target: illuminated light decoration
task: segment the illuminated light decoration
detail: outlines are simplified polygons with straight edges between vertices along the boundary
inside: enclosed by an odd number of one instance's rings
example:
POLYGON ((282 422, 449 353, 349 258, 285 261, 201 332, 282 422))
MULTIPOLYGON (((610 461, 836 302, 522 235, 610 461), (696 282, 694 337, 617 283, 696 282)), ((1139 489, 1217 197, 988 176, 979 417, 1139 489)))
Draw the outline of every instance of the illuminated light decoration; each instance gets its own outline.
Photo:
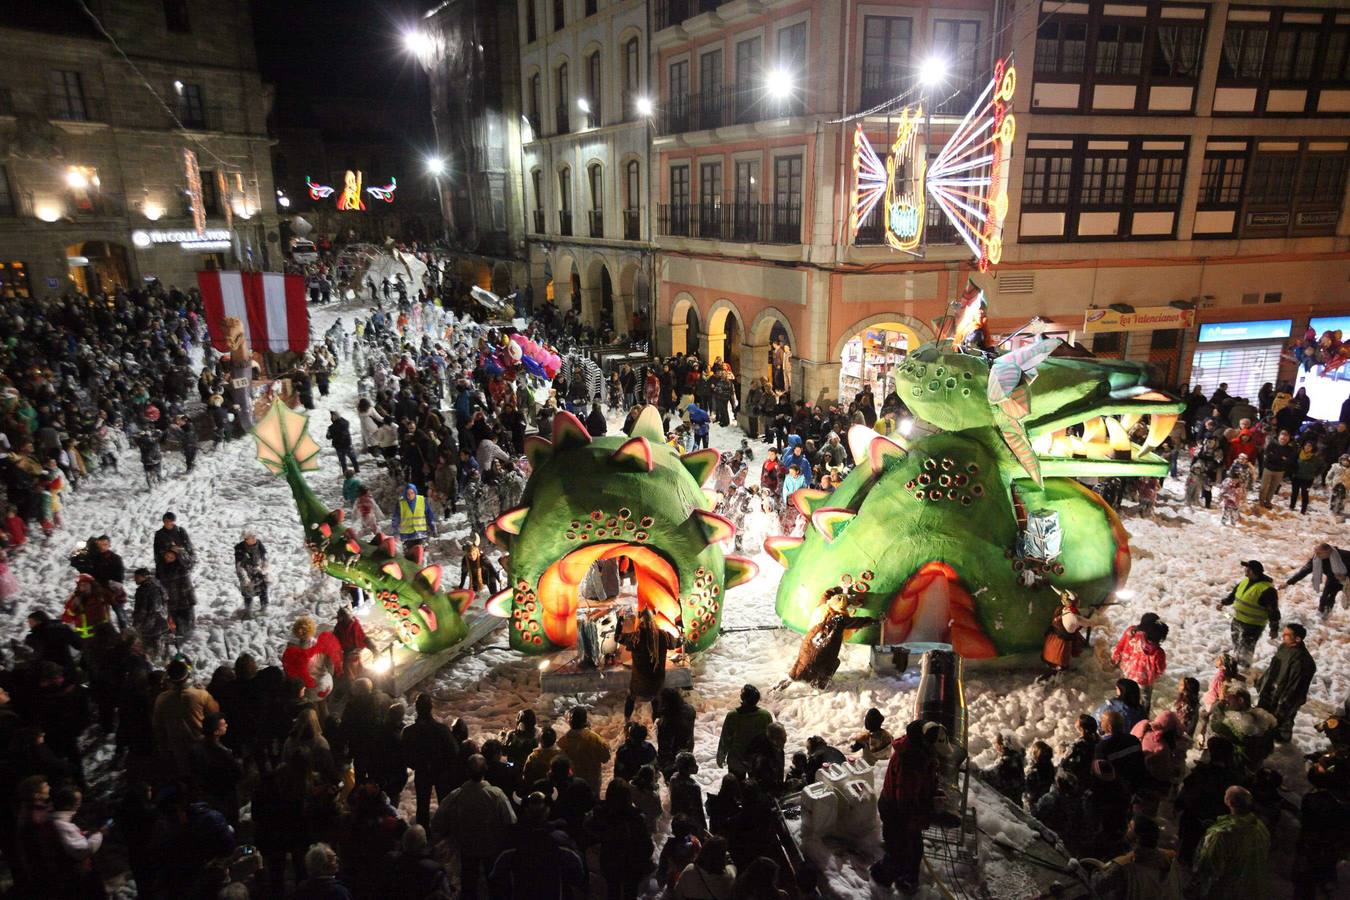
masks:
POLYGON ((313 182, 309 176, 306 176, 305 180, 309 195, 311 199, 316 201, 325 199, 332 195, 335 191, 333 187, 313 182))
POLYGON ((390 182, 383 187, 369 186, 365 188, 366 193, 378 200, 388 203, 392 203, 394 198, 394 193, 397 187, 396 178, 391 177, 390 182))
POLYGON ((923 117, 923 108, 902 110, 890 158, 884 167, 860 126, 855 130, 853 167, 855 184, 849 226, 851 239, 856 240, 858 229, 885 196, 884 229, 887 244, 897 250, 916 253, 923 241, 925 197, 931 197, 976 257, 979 270, 986 271, 1001 261, 1003 224, 1008 211, 1008 161, 1016 131, 1015 117, 1007 111, 1016 89, 1016 71, 1009 60, 999 60, 992 79, 930 165, 925 163, 916 152, 916 127, 923 117))
POLYGON ((337 202, 337 209, 344 211, 362 211, 366 209, 361 193, 363 173, 359 170, 347 170, 344 174, 344 185, 337 202))
POLYGON ((183 152, 187 188, 195 231, 200 236, 206 233, 206 218, 199 164, 195 152, 185 148, 183 152))

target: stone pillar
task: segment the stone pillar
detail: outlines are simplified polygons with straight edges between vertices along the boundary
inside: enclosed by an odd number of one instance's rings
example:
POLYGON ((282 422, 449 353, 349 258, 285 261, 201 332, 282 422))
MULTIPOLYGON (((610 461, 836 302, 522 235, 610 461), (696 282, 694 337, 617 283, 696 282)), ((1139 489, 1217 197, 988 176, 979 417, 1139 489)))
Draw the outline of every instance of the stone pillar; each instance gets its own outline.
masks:
POLYGON ((634 296, 630 293, 615 293, 614 298, 614 320, 615 330, 619 336, 624 337, 628 336, 634 307, 634 296))
POLYGON ((709 333, 705 332, 700 335, 699 355, 705 367, 718 357, 725 359, 725 344, 726 336, 725 332, 709 333))
POLYGON ((598 328, 600 322, 601 292, 599 288, 583 288, 580 292, 580 314, 582 322, 587 325, 598 328))
POLYGON ((748 424, 748 412, 746 405, 752 387, 755 382, 769 377, 768 355, 770 348, 769 344, 756 345, 742 344, 740 348, 740 370, 736 373, 740 386, 741 407, 738 416, 738 420, 744 429, 748 424))
POLYGON ((688 325, 683 323, 662 326, 657 332, 669 335, 669 340, 662 349, 661 355, 665 356, 687 351, 687 343, 688 325))
POLYGON ((833 400, 838 400, 839 379, 841 367, 841 362, 820 362, 804 359, 797 359, 794 375, 793 399, 804 399, 810 404, 814 404, 823 387, 827 397, 833 400))

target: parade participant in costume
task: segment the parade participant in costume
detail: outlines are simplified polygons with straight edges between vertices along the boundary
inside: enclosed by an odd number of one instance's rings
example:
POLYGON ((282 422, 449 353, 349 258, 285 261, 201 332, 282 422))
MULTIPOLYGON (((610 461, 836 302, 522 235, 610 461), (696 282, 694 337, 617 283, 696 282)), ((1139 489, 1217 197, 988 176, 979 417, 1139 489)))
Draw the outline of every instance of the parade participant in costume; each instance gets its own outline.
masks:
POLYGON ((1071 591, 1058 591, 1061 603, 1047 631, 1041 658, 1056 672, 1065 670, 1071 662, 1087 645, 1087 638, 1082 632, 1092 624, 1088 617, 1081 614, 1077 606, 1077 596, 1071 591))
POLYGON ((342 673, 342 649, 338 638, 331 632, 316 633, 317 627, 315 622, 310 616, 302 616, 296 620, 292 627, 292 637, 282 655, 283 670, 288 677, 298 679, 305 684, 307 697, 324 700, 333 689, 333 677, 342 673))
POLYGON ((436 536, 436 520, 434 512, 424 496, 418 493, 417 487, 410 483, 405 486, 403 496, 395 505, 391 526, 393 533, 398 535, 402 543, 405 557, 420 564, 425 554, 424 544, 428 537, 436 536))
POLYGON ((807 682, 824 689, 839 666, 839 655, 846 630, 867 627, 876 623, 870 616, 856 616, 850 614, 859 601, 855 594, 846 594, 842 588, 836 587, 827 591, 825 601, 818 609, 814 621, 802 639, 797 658, 789 673, 791 680, 807 682))
POLYGON ((676 649, 681 645, 678 637, 663 630, 658 626, 651 609, 643 609, 638 617, 636 629, 619 637, 619 642, 631 650, 632 660, 629 689, 625 704, 625 720, 631 719, 637 702, 641 700, 653 703, 664 686, 666 674, 666 660, 668 651, 676 649))

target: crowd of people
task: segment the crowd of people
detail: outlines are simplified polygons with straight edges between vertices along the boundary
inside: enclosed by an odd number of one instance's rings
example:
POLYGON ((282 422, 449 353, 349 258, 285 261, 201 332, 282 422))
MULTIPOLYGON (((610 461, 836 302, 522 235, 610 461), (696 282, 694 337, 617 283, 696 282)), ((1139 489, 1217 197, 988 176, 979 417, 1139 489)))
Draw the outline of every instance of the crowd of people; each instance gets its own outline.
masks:
MULTIPOLYGON (((365 662, 374 646, 346 604, 328 629, 302 617, 276 665, 245 654, 205 676, 178 649, 195 630, 194 542, 170 510, 149 547, 154 565, 128 572, 107 536, 90 537, 70 559, 77 579, 61 616, 31 609, 18 664, 0 674, 1 834, 18 896, 99 897, 122 856, 140 897, 564 897, 599 892, 618 899, 655 891, 690 900, 817 896, 819 872, 793 855, 779 803, 851 755, 886 769, 877 803, 885 855, 871 875, 907 891, 919 884, 923 830, 937 821, 946 734, 932 723, 911 722, 897 739, 875 708, 848 741, 812 736, 796 751, 752 684, 723 720, 714 759, 728 774, 704 797, 694 750, 696 709, 658 681, 629 696, 622 739, 607 744, 580 705, 556 723, 523 708, 512 731, 476 734, 465 720, 442 721, 430 694, 417 695, 410 709, 365 662), (87 755, 110 746, 120 775, 112 785, 88 783, 87 755), (634 716, 637 700, 652 699, 650 725, 634 716)), ((887 433, 908 428, 909 411, 894 390, 879 402, 867 386, 848 402, 794 400, 776 340, 767 369, 744 393, 729 362, 686 353, 615 368, 597 384, 574 349, 614 338, 546 305, 525 331, 565 357, 553 384, 497 364, 506 334, 474 313, 467 289, 434 266, 427 284, 367 283, 372 306, 346 326, 339 318, 306 355, 276 361, 297 402, 312 411, 337 371, 350 372, 359 397, 352 411, 330 410, 324 433, 343 470, 341 496, 359 533, 395 535, 411 559, 446 554, 441 533, 456 532, 460 587, 491 595, 502 579, 486 525, 520 501, 529 471, 524 442, 567 409, 597 435, 655 405, 671 445, 685 452, 709 446, 713 426, 748 425, 739 451, 723 454, 712 485, 741 545, 805 526, 789 498, 799 487, 833 488, 852 465, 843 436, 856 423, 887 433)), ((1111 656, 1121 675, 1114 697, 1077 722, 1078 740, 1058 752, 1039 740, 1026 750, 1000 735, 987 779, 1059 835, 1073 856, 1102 860, 1094 881, 1102 896, 1178 896, 1269 897, 1270 833, 1282 810, 1281 780, 1264 762, 1290 734, 1316 671, 1302 624, 1282 620, 1274 578, 1254 559, 1219 606, 1232 611, 1231 643, 1207 688, 1185 677, 1172 704, 1159 712, 1153 691, 1166 670, 1167 625, 1150 613, 1122 634, 1111 656), (1256 649, 1264 633, 1281 642, 1267 660, 1256 649)), ((21 589, 3 562, 39 532, 60 528, 63 497, 135 447, 149 485, 163 477, 163 451, 182 452, 184 474, 192 471, 200 441, 242 437, 245 411, 231 405, 224 362, 206 346, 199 296, 155 285, 107 296, 9 302, 0 313, 9 339, 0 349, 0 472, 7 502, 0 538, 0 605, 12 611, 21 589)), ((1220 390, 1208 398, 1196 390, 1163 452, 1186 464, 1186 502, 1209 506, 1216 485, 1226 521, 1239 521, 1248 491, 1269 508, 1290 480, 1289 508, 1308 510, 1311 487, 1322 484, 1337 515, 1350 482, 1350 408, 1335 425, 1307 421, 1307 397, 1270 386, 1253 406, 1220 390)), ((1294 866, 1297 896, 1314 897, 1333 881, 1350 809, 1350 712, 1323 725, 1333 748, 1311 759, 1294 866)), ((1325 619, 1347 583, 1350 552, 1320 542, 1304 566, 1281 573, 1286 587, 1310 576, 1325 619)), ((268 611, 271 579, 266 545, 245 529, 232 553, 243 610, 268 611)), ((1147 514, 1158 488, 1141 479, 1097 485, 1114 504, 1133 497, 1147 514)), ((310 272, 316 305, 342 294, 352 273, 310 272)), ((352 608, 366 598, 344 587, 352 608)))

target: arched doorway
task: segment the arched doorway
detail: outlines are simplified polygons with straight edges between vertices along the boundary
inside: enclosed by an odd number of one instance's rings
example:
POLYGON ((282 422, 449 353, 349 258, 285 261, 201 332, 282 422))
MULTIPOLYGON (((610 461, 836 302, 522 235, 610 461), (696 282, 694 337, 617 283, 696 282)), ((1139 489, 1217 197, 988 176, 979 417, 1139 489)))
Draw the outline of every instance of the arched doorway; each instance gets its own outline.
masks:
POLYGON ((924 339, 908 324, 898 320, 883 320, 866 323, 843 339, 837 353, 840 364, 839 383, 839 395, 841 402, 847 404, 866 386, 870 385, 877 410, 894 387, 893 374, 895 367, 902 363, 908 352, 918 347, 924 339))
POLYGON ((578 272, 573 269, 570 276, 569 288, 570 292, 568 305, 570 309, 581 310, 581 280, 578 272))
POLYGON ((602 266, 600 278, 600 301, 599 322, 602 330, 615 330, 615 309, 614 290, 609 271, 607 266, 602 266))
POLYGON ((686 354, 697 354, 701 343, 701 336, 700 319, 696 305, 690 302, 686 313, 684 322, 686 326, 685 349, 686 354))
POLYGON ((105 241, 88 241, 67 246, 65 252, 69 267, 69 277, 75 289, 84 294, 108 293, 119 288, 127 288, 130 282, 126 250, 121 244, 105 241))
POLYGON ((730 300, 720 299, 714 303, 710 311, 707 329, 707 352, 709 359, 704 362, 711 363, 719 358, 730 365, 734 374, 741 375, 741 347, 745 337, 739 313, 730 300))

